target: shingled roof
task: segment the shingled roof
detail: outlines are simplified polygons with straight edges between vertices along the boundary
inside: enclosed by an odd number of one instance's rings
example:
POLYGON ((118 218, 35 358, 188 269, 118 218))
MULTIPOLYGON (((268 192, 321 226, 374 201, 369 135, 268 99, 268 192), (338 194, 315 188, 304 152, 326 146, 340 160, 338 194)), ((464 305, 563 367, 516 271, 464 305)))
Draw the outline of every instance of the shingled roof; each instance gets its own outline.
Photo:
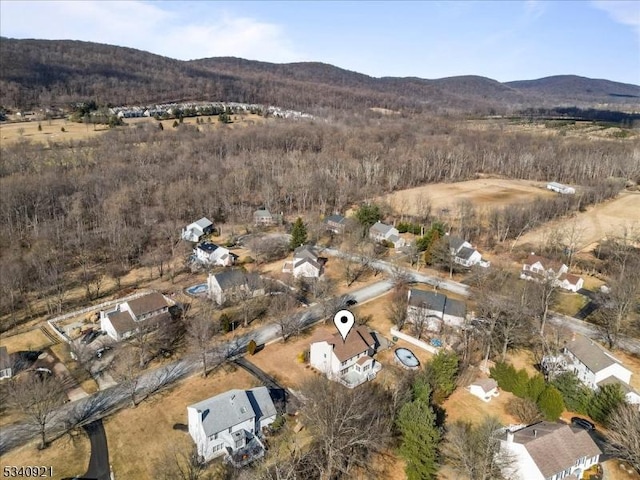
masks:
POLYGON ((325 341, 334 347, 333 352, 341 363, 351 358, 376 346, 376 341, 371 334, 368 328, 364 324, 351 329, 344 341, 339 333, 320 339, 319 341, 325 341))
POLYGON ((129 307, 136 317, 150 313, 170 306, 162 294, 155 292, 137 298, 128 302, 129 307))
POLYGON ((592 340, 579 334, 575 334, 573 338, 565 344, 565 348, 577 358, 593 372, 598 372, 612 365, 620 362, 607 352, 598 344, 592 340))
POLYGON ((466 306, 464 302, 449 298, 444 294, 416 289, 411 289, 409 293, 409 305, 414 307, 425 308, 443 313, 449 315, 459 317, 464 317, 466 314, 466 306))
POLYGON ((578 459, 585 457, 589 458, 602 453, 598 447, 591 438, 586 430, 571 427, 565 424, 549 422, 539 422, 513 432, 513 442, 524 445, 529 454, 544 477, 548 478, 574 465, 578 459))

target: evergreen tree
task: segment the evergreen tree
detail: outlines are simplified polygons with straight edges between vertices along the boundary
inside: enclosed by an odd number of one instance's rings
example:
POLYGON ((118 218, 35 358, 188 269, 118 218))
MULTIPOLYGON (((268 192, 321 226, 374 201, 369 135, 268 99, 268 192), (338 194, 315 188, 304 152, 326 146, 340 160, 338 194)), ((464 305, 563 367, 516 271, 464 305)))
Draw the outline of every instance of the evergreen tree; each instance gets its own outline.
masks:
POLYGON ((378 206, 374 204, 363 204, 358 210, 355 215, 356 220, 366 229, 370 228, 374 224, 382 218, 382 215, 378 206))
POLYGON ((589 388, 582 384, 573 372, 564 372, 552 380, 551 384, 556 387, 563 397, 565 405, 568 410, 582 414, 587 414, 587 409, 591 402, 594 394, 589 388))
POLYGON ((306 243, 307 239, 307 230, 306 226, 299 216, 293 225, 291 234, 290 247, 292 250, 306 243))
POLYGON ((598 422, 606 423, 610 414, 616 410, 621 404, 625 402, 625 394, 619 384, 610 384, 608 385, 603 385, 595 394, 591 402, 589 403, 587 411, 590 417, 598 422))
POLYGON ((554 421, 558 419, 565 407, 561 393, 553 386, 549 385, 540 395, 537 404, 546 419, 550 421, 554 421))
POLYGON ((455 390, 458 371, 459 358, 455 352, 447 352, 441 351, 426 365, 425 372, 425 376, 430 385, 433 392, 433 400, 435 404, 440 404, 455 390))
POLYGON ((402 442, 399 450, 401 455, 406 461, 406 472, 408 480, 422 480, 435 479, 438 469, 437 463, 438 453, 438 446, 441 435, 439 430, 436 426, 436 416, 429 402, 430 388, 426 382, 418 380, 413 389, 413 401, 406 403, 400 410, 396 424, 402 436, 402 442))
POLYGON ((531 400, 536 403, 538 399, 547 386, 544 379, 541 374, 537 374, 529 379, 527 385, 525 395, 525 397, 531 400))

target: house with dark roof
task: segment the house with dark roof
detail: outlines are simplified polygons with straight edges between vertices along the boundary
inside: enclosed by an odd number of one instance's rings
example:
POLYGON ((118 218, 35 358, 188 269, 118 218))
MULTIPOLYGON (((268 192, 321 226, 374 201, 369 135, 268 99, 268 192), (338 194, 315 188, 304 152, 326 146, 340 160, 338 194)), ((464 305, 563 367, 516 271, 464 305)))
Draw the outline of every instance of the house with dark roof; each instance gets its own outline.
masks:
POLYGON ((209 274, 207 281, 207 295, 220 305, 228 301, 255 297, 265 295, 265 289, 262 280, 258 274, 251 272, 247 272, 241 269, 233 269, 213 274, 209 274))
POLYGON ((440 293, 416 289, 410 289, 408 293, 407 321, 412 322, 425 322, 427 330, 435 332, 439 332, 444 324, 451 327, 457 328, 462 326, 466 318, 466 305, 464 302, 450 298, 445 295, 440 293))
POLYGON ((586 430, 569 426, 565 424, 543 421, 513 431, 508 429, 500 436, 501 450, 512 458, 513 462, 505 468, 505 477, 517 480, 557 480, 582 479, 584 472, 597 463, 602 452, 586 430))
POLYGON ((400 248, 406 245, 405 240, 400 235, 398 230, 394 227, 378 221, 369 228, 369 237, 376 242, 389 242, 393 244, 395 248, 400 248))
POLYGON ((204 265, 230 266, 234 264, 238 257, 225 248, 209 242, 202 242, 194 248, 195 260, 204 265))
POLYGON ((526 280, 539 282, 552 281, 555 286, 571 291, 575 293, 582 288, 584 282, 582 278, 568 273, 568 267, 561 262, 555 261, 531 253, 525 261, 520 274, 520 278, 526 280))
POLYGON ((137 330, 142 328, 149 329, 154 329, 160 324, 169 321, 171 317, 169 310, 172 304, 160 293, 154 292, 118 304, 113 308, 109 310, 100 311, 101 330, 105 332, 112 338, 117 341, 123 340, 134 334, 137 330))
POLYGON ((228 460, 239 457, 242 465, 264 456, 264 446, 260 440, 263 429, 275 421, 277 412, 268 389, 264 387, 258 387, 247 390, 234 389, 194 404, 187 407, 188 427, 189 433, 197 447, 198 455, 208 462, 212 459, 222 455, 227 455, 228 460))
POLYGON ((13 365, 11 360, 11 356, 10 356, 6 347, 4 346, 0 346, 0 380, 12 377, 13 373, 13 365))
POLYGON ((294 277, 298 278, 302 277, 307 278, 317 278, 321 276, 324 270, 324 265, 327 259, 323 257, 318 256, 315 248, 309 245, 304 245, 295 249, 293 253, 293 260, 285 262, 282 272, 287 273, 292 273, 294 277))
POLYGON ((543 369, 548 376, 552 377, 566 371, 574 373, 581 382, 595 391, 603 385, 616 383, 620 385, 624 392, 628 403, 640 405, 640 395, 631 388, 630 384, 632 372, 603 347, 591 339, 580 334, 574 333, 571 339, 565 343, 560 355, 544 357, 541 364, 543 369))
POLYGON ((481 254, 468 242, 457 236, 447 235, 451 255, 454 257, 454 262, 469 268, 476 265, 486 268, 490 266, 490 262, 483 259, 481 254))
POLYGON ((322 335, 310 344, 310 365, 324 374, 330 379, 352 388, 374 378, 383 366, 372 357, 380 345, 366 326, 362 325, 352 328, 345 339, 338 333, 331 335, 322 335))
POLYGON ((213 232, 214 227, 212 222, 205 217, 204 217, 189 225, 182 230, 181 236, 184 240, 194 242, 198 242, 204 236, 209 234, 213 232))
POLYGON ((343 216, 338 214, 334 214, 326 217, 323 222, 325 224, 326 230, 332 232, 336 234, 342 234, 346 231, 347 219, 343 216))

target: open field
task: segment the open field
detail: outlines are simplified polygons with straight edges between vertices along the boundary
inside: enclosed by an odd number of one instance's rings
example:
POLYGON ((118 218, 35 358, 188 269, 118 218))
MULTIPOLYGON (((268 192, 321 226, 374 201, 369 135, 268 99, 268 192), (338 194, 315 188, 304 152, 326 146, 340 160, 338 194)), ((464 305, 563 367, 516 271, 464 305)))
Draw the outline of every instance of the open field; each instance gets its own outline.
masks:
MULTIPOLYGON (((110 130, 109 126, 78 123, 64 119, 44 120, 39 122, 35 120, 15 123, 0 123, 0 145, 7 145, 21 139, 44 143, 74 140, 83 140, 101 134, 110 130), (38 125, 42 127, 38 131, 38 125)), ((184 118, 183 124, 196 126, 196 119, 200 119, 203 123, 198 126, 204 130, 215 128, 236 128, 249 126, 267 121, 263 116, 251 114, 232 115, 233 123, 225 124, 219 122, 217 116, 204 116, 184 118)), ((174 119, 160 121, 146 117, 124 119, 125 126, 120 128, 126 128, 142 124, 150 124, 158 128, 158 123, 162 123, 165 132, 171 132, 174 119)))
POLYGON ((439 183, 397 191, 377 199, 389 203, 399 215, 423 215, 426 206, 430 205, 437 216, 441 210, 448 209, 454 218, 457 214, 457 203, 463 200, 468 200, 475 206, 481 209, 487 207, 494 208, 509 204, 529 201, 540 196, 551 196, 555 194, 545 189, 546 183, 533 181, 491 178, 485 178, 454 183, 439 183))
POLYGON ((14 353, 20 351, 33 351, 40 350, 49 346, 54 342, 50 339, 38 328, 26 332, 10 336, 4 335, 0 338, 0 346, 6 346, 9 353, 14 353))
POLYGON ((485 402, 473 395, 463 387, 459 387, 444 403, 443 406, 446 410, 447 414, 447 422, 451 423, 457 420, 462 420, 469 421, 475 424, 480 423, 485 417, 490 416, 498 418, 504 425, 520 423, 513 417, 506 412, 506 406, 516 398, 512 393, 500 390, 500 396, 492 398, 490 402, 485 402))
POLYGON ((619 194, 617 198, 589 208, 584 212, 579 212, 571 220, 561 219, 549 222, 542 226, 527 233, 520 238, 519 244, 529 243, 535 245, 543 244, 553 231, 563 228, 575 228, 580 237, 578 244, 579 250, 587 250, 592 248, 594 243, 608 236, 622 235, 625 229, 640 229, 640 193, 626 191, 619 194))

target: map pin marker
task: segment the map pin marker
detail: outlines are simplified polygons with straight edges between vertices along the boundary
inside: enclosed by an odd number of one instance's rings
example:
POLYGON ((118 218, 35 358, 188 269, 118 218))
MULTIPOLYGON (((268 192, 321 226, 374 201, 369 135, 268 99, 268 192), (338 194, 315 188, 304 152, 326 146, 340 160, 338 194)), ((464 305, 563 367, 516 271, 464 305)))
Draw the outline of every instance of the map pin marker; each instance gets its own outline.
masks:
POLYGON ((343 339, 345 341, 348 334, 355 324, 355 320, 354 316, 350 311, 345 309, 337 312, 334 317, 334 323, 339 332, 343 339))

